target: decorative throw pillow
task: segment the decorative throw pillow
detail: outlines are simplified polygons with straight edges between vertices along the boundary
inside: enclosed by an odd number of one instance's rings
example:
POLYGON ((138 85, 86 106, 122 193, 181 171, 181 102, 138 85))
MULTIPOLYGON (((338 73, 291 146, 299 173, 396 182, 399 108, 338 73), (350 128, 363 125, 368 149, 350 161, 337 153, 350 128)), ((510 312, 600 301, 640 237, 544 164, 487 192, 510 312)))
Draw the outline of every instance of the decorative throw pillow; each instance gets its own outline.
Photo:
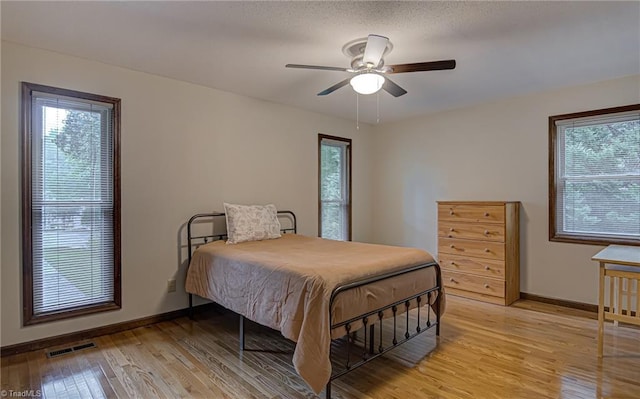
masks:
POLYGON ((227 233, 228 239, 226 244, 235 244, 248 241, 255 241, 278 238, 281 237, 281 226, 277 216, 277 210, 274 204, 263 205, 241 205, 224 203, 226 217, 227 233))

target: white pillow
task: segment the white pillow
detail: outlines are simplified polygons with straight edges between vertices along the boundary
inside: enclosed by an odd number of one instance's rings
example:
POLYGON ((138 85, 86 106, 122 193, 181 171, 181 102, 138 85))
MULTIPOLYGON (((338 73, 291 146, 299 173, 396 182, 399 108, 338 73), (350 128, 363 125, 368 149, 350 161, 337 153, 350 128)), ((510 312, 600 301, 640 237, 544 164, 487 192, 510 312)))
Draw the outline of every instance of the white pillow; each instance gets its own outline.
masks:
POLYGON ((227 233, 228 239, 226 244, 235 244, 248 241, 257 241, 277 238, 281 237, 281 226, 277 216, 277 210, 274 204, 263 205, 241 205, 224 203, 226 217, 227 233))

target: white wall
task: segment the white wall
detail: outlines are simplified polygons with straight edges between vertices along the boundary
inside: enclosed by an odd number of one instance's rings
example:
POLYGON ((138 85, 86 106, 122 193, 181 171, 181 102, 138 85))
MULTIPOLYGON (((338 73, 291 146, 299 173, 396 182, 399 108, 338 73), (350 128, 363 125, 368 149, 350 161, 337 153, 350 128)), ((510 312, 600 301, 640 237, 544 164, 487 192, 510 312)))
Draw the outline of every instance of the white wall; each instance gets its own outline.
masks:
POLYGON ((615 80, 543 93, 431 115, 374 127, 375 181, 373 199, 375 242, 415 246, 437 253, 437 231, 436 200, 521 200, 521 291, 547 297, 596 304, 597 300, 597 264, 589 259, 602 247, 550 242, 548 238, 548 116, 639 103, 640 103, 640 75, 615 80))
POLYGON ((354 122, 321 115, 165 78, 5 42, 2 42, 1 201, 1 303, 1 346, 8 345, 139 318, 186 307, 188 298, 183 289, 184 267, 178 245, 184 222, 194 213, 221 210, 223 201, 242 203, 275 203, 278 208, 294 210, 298 216, 299 232, 310 235, 317 235, 317 133, 353 138, 353 232, 355 240, 370 241, 371 127, 362 123, 357 131, 354 122), (18 119, 21 81, 54 86, 121 98, 122 105, 122 310, 29 327, 21 327, 21 304, 19 142, 18 119), (178 280, 178 292, 166 294, 166 281, 175 276, 178 280))

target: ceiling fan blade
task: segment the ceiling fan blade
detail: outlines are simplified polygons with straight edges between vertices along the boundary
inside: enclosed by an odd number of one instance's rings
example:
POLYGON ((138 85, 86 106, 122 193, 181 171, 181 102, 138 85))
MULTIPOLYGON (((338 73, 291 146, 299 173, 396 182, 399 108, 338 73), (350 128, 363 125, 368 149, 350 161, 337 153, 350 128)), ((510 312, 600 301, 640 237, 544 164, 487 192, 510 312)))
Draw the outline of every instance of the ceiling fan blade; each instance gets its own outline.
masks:
POLYGON ((426 62, 407 64, 401 64, 388 66, 392 69, 389 73, 394 73, 417 72, 422 71, 441 70, 454 69, 456 66, 456 60, 442 60, 440 61, 426 62))
POLYGON ((389 40, 387 37, 377 35, 369 34, 363 57, 363 62, 366 64, 370 64, 374 66, 374 67, 378 66, 386 48, 389 40))
POLYGON ((348 78, 336 84, 317 94, 318 96, 322 96, 327 95, 344 86, 348 84, 351 78, 348 78))
POLYGON ((346 72, 347 68, 336 67, 324 66, 304 65, 298 64, 286 64, 285 67, 290 68, 308 69, 321 70, 342 71, 346 72))
POLYGON ((382 87, 382 89, 383 89, 395 97, 398 97, 403 95, 407 93, 407 91, 392 81, 387 77, 385 77, 385 81, 382 87))

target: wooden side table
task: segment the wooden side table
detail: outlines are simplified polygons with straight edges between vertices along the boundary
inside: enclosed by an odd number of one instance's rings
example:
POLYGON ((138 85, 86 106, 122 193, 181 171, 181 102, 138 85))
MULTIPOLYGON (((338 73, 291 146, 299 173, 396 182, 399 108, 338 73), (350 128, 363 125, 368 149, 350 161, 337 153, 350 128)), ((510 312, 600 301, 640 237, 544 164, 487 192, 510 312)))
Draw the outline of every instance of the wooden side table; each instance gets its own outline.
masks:
POLYGON ((614 245, 610 245, 592 257, 592 260, 599 262, 599 295, 598 318, 598 357, 603 357, 603 344, 604 320, 619 321, 640 326, 640 247, 614 245), (609 281, 609 300, 607 312, 605 310, 605 280, 607 276, 609 281), (635 308, 635 316, 632 315, 632 308, 635 308), (626 268, 619 267, 624 265, 626 268))

